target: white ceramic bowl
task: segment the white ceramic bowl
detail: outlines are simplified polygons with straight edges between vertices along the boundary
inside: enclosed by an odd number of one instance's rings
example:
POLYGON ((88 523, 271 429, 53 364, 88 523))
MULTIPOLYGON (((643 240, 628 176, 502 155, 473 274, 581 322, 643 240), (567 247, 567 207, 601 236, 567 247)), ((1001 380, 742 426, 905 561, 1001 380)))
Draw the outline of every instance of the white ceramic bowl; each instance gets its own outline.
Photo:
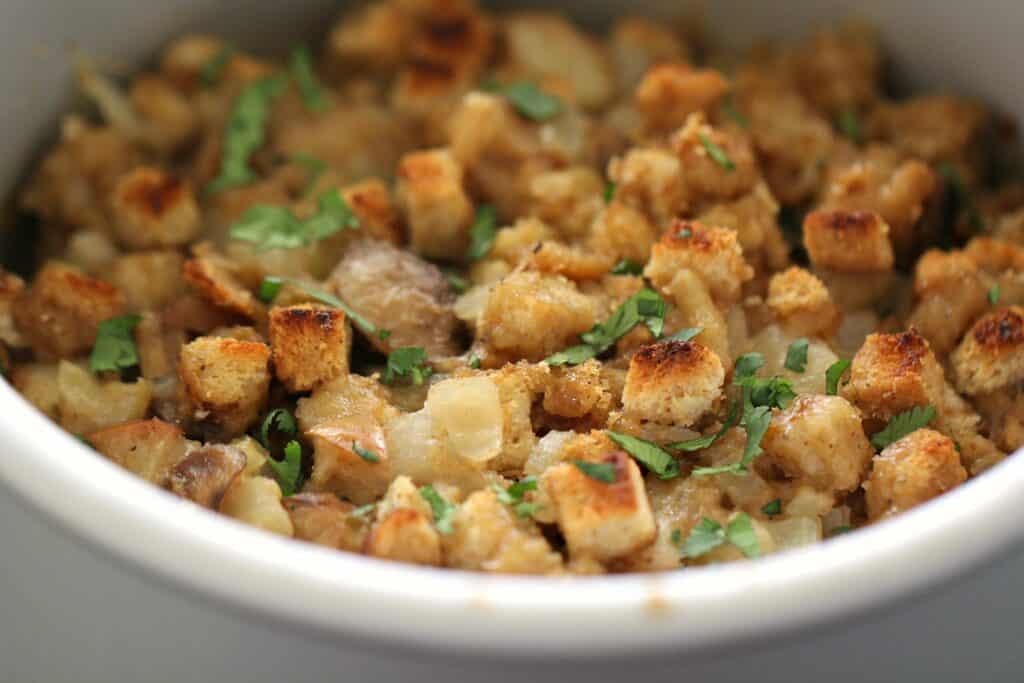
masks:
MULTIPOLYGON (((930 624, 905 601, 1014 549, 1024 533, 1016 508, 1024 493, 1024 458, 1013 458, 954 492, 889 522, 812 547, 753 562, 662 574, 564 580, 493 577, 386 563, 279 539, 196 508, 125 473, 59 431, 4 383, 0 388, 0 480, 8 491, 0 493, 0 607, 4 615, 0 658, 13 680, 235 680, 315 680, 346 671, 356 680, 399 680, 426 665, 449 680, 501 680, 528 672, 532 680, 562 679, 573 670, 591 680, 620 680, 625 674, 678 679, 700 671, 723 680, 801 678, 802 672, 828 670, 831 680, 864 679, 865 662, 846 659, 859 648, 894 672, 900 656, 878 657, 892 641, 878 639, 888 629, 903 633, 908 653, 930 624), (897 604, 868 633, 851 621, 855 616, 897 604), (833 644, 814 639, 830 624, 833 644)), ((191 28, 221 31, 252 47, 287 44, 299 36, 314 34, 333 13, 331 2, 185 1, 149 6, 118 0, 74 4, 49 1, 7 0, 0 8, 0 80, 6 97, 0 116, 6 151, 0 162, 0 187, 11 188, 41 143, 54 135, 56 116, 68 101, 67 46, 72 43, 92 53, 139 62, 169 37, 191 28)), ((857 11, 878 23, 900 74, 919 83, 982 96, 1004 110, 1024 115, 1024 91, 1016 86, 1018 64, 1006 53, 1024 26, 1024 4, 1012 0, 959 3, 930 1, 890 3, 860 2, 857 11)), ((715 2, 708 18, 730 40, 797 34, 811 23, 849 14, 844 2, 715 2)), ((1023 584, 990 572, 987 582, 956 583, 939 616, 998 630, 989 616, 1019 611, 1023 584), (1002 606, 987 605, 983 614, 963 611, 988 585, 1010 586, 1002 606)), ((597 22, 630 3, 573 2, 572 13, 597 22)), ((971 653, 971 639, 954 632, 947 637, 971 653)), ((662 14, 669 4, 649 0, 640 6, 662 14)), ((956 667, 942 666, 933 675, 951 674, 956 667)))

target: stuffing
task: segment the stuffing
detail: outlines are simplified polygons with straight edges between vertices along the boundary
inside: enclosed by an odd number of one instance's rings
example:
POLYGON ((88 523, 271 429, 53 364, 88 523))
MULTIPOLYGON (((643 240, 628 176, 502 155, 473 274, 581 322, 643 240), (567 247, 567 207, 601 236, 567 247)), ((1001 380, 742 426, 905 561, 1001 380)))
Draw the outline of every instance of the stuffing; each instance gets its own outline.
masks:
POLYGON ((818 210, 808 214, 803 221, 803 242, 812 264, 819 269, 844 273, 867 273, 888 271, 893 267, 894 257, 889 235, 889 227, 878 214, 862 211, 818 210))
POLYGON ((424 257, 457 262, 461 261, 469 246, 469 230, 474 218, 474 207, 463 187, 463 168, 447 149, 419 151, 404 156, 398 166, 397 200, 408 226, 411 247, 424 257))
POLYGON ((111 208, 115 232, 119 240, 128 248, 141 249, 178 246, 188 243, 197 237, 202 227, 199 208, 188 183, 158 168, 138 167, 118 179, 111 198, 111 208))
POLYGON ((689 207, 689 202, 682 176, 682 163, 679 158, 670 152, 656 147, 632 147, 623 155, 612 160, 609 165, 608 175, 615 184, 615 199, 645 214, 658 226, 667 225, 672 219, 689 207))
POLYGON ((363 520, 353 515, 354 506, 339 499, 334 494, 314 493, 303 493, 284 498, 282 502, 291 519, 295 538, 330 548, 352 552, 359 552, 364 542, 366 526, 363 520))
POLYGON ((933 354, 927 341, 916 331, 912 330, 899 334, 870 334, 852 361, 849 383, 844 388, 843 395, 857 405, 866 416, 886 420, 915 406, 936 405, 941 401, 944 384, 943 370, 933 354))
POLYGON ((679 62, 654 65, 644 75, 633 94, 634 107, 643 115, 647 127, 652 131, 671 131, 683 125, 691 113, 710 110, 729 90, 729 83, 719 71, 712 69, 695 69, 688 64, 679 62))
POLYGON ((281 489, 276 481, 263 476, 237 476, 227 490, 221 501, 218 509, 222 514, 259 529, 287 537, 292 537, 294 530, 290 517, 282 504, 281 489))
POLYGON ((642 212, 616 199, 612 201, 595 217, 590 230, 589 246, 595 251, 608 255, 614 259, 625 259, 640 263, 646 263, 650 256, 651 248, 657 239, 658 234, 655 227, 642 212))
POLYGON ((961 392, 972 395, 999 390, 1018 383, 1024 380, 1024 309, 1014 306, 999 309, 980 318, 971 328, 951 356, 955 384, 961 392))
POLYGON ((131 383, 114 380, 102 380, 75 364, 67 361, 61 361, 58 367, 56 382, 58 390, 58 401, 57 408, 61 426, 75 434, 86 434, 129 421, 139 420, 146 417, 152 396, 152 385, 143 378, 131 383))
POLYGON ((127 310, 132 312, 155 311, 160 310, 178 298, 184 286, 183 271, 185 260, 178 252, 170 250, 136 252, 119 256, 113 263, 110 273, 110 281, 124 294, 127 310))
POLYGON ((7 272, 0 268, 0 342, 10 347, 22 347, 26 345, 25 341, 17 328, 14 318, 14 310, 20 295, 25 288, 25 283, 20 277, 12 273, 7 272))
POLYGON ((669 145, 681 164, 681 173, 684 190, 691 203, 698 200, 709 201, 719 201, 735 199, 753 190, 760 178, 755 153, 746 137, 724 128, 715 128, 708 124, 704 115, 699 112, 689 116, 683 126, 672 135, 669 145))
POLYGON ((442 560, 442 549, 440 536, 433 523, 433 514, 427 501, 422 497, 408 477, 398 477, 391 484, 377 510, 376 520, 364 543, 364 552, 378 558, 428 565, 439 565, 442 560))
POLYGON ((723 306, 735 303, 740 296, 742 284, 753 277, 753 271, 745 260, 735 232, 722 228, 708 227, 696 222, 677 220, 665 232, 652 249, 651 258, 644 270, 644 275, 658 288, 667 288, 681 270, 691 270, 703 280, 716 302, 723 306))
POLYGON ((375 418, 365 415, 355 415, 328 420, 304 431, 305 436, 312 442, 314 448, 312 472, 307 487, 308 491, 333 493, 360 505, 371 502, 383 495, 392 479, 392 470, 384 434, 379 422, 375 418))
POLYGON ((227 490, 246 468, 246 455, 241 451, 228 445, 207 445, 192 450, 172 468, 169 478, 169 487, 172 492, 201 506, 213 509, 218 508, 227 490))
POLYGON ((382 425, 397 415, 397 410, 389 403, 386 391, 376 378, 350 374, 343 374, 315 389, 309 397, 299 398, 295 414, 300 428, 305 432, 334 420, 362 416, 372 417, 382 425))
POLYGON ((836 28, 817 32, 797 50, 795 57, 796 78, 803 94, 822 110, 833 115, 845 110, 858 110, 872 103, 878 96, 881 85, 883 65, 879 38, 874 28, 858 23, 848 23, 836 28))
POLYGON ((686 426, 693 425, 702 416, 711 411, 721 396, 725 373, 721 360, 713 351, 695 342, 668 341, 643 347, 631 357, 622 399, 625 413, 635 418, 656 422, 686 426))
POLYGON ((551 170, 536 174, 530 182, 529 189, 532 207, 531 212, 568 239, 576 238, 586 235, 594 219, 604 206, 605 182, 597 172, 587 166, 575 166, 565 169, 551 170))
POLYGON ((863 487, 865 491, 868 516, 873 521, 886 518, 925 502, 963 483, 967 478, 967 473, 961 464, 955 443, 947 437, 931 429, 920 429, 890 445, 874 457, 870 475, 863 487))
POLYGON ((58 363, 32 363, 15 365, 9 372, 8 378, 13 387, 28 401, 35 407, 52 419, 57 419, 59 415, 58 408, 60 393, 57 382, 58 372, 58 363))
POLYGON ((348 373, 351 342, 351 333, 345 314, 339 309, 310 305, 271 308, 269 316, 269 337, 276 377, 292 391, 308 391, 340 375, 348 373))
POLYGON ((945 355, 954 348, 966 329, 989 306, 987 298, 989 288, 975 263, 963 252, 930 250, 921 256, 915 268, 914 287, 917 302, 908 319, 908 324, 916 328, 928 341, 937 354, 945 355))
POLYGON ((610 54, 620 89, 631 93, 650 68, 661 63, 683 62, 689 55, 689 48, 671 28, 657 22, 638 16, 628 16, 616 20, 612 28, 610 38, 610 54))
POLYGON ((207 254, 190 259, 184 263, 184 279, 200 296, 211 304, 231 314, 239 315, 252 320, 261 320, 265 315, 265 308, 247 288, 239 281, 237 269, 233 263, 216 254, 207 254))
POLYGON ((590 360, 578 366, 553 368, 551 380, 544 389, 542 404, 544 411, 560 418, 577 419, 590 415, 591 419, 599 423, 605 420, 613 400, 611 389, 607 380, 602 373, 602 366, 598 361, 590 360))
POLYGON ((182 347, 179 364, 179 376, 192 410, 190 416, 202 431, 225 437, 238 436, 256 421, 265 402, 270 381, 269 365, 271 349, 262 343, 239 341, 227 338, 201 337, 182 347))
POLYGON ((783 327, 795 336, 810 336, 829 337, 838 327, 840 313, 824 284, 810 272, 798 267, 793 267, 772 276, 768 289, 767 305, 783 327))
POLYGON ((85 438, 94 448, 116 464, 152 483, 161 486, 168 484, 173 471, 186 455, 188 444, 181 429, 177 426, 155 419, 124 422, 87 434, 85 438))

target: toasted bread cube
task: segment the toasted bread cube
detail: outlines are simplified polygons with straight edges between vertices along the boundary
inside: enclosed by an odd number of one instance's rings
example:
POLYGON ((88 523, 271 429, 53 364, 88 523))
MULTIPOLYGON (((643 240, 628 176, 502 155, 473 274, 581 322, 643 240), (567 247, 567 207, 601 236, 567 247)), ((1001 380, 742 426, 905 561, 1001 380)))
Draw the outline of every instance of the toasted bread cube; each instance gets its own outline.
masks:
POLYGON ((908 324, 916 328, 928 340, 936 354, 945 354, 952 350, 970 324, 989 307, 987 299, 988 288, 975 262, 962 251, 946 252, 933 249, 921 256, 915 267, 914 289, 918 302, 908 320, 908 324))
POLYGON ((10 372, 10 382, 19 393, 35 407, 52 419, 57 419, 60 394, 57 382, 58 370, 58 363, 30 363, 15 366, 10 372))
POLYGON ((769 283, 767 304, 781 324, 794 336, 829 336, 839 323, 839 310, 833 302, 828 290, 822 281, 806 270, 798 267, 792 267, 784 271, 773 275, 769 283))
POLYGON ((604 180, 596 170, 586 165, 578 165, 567 168, 545 171, 533 175, 529 182, 531 213, 566 236, 572 238, 580 238, 587 234, 594 218, 605 205, 603 194, 606 184, 604 180))
POLYGON ((1000 309, 981 318, 974 325, 951 356, 956 385, 960 391, 973 395, 991 392, 1024 381, 1024 308, 1013 306, 1000 309))
POLYGON ((474 208, 463 186, 463 167, 447 149, 434 149, 410 153, 403 157, 398 168, 397 200, 404 214, 408 226, 411 247, 425 257, 458 262, 462 260, 469 245, 469 231, 474 219, 474 208))
MULTIPOLYGON (((990 114, 981 103, 943 94, 913 97, 897 103, 883 103, 872 115, 872 132, 880 138, 890 142, 905 152, 907 156, 931 163, 962 161, 967 162, 980 161, 984 158, 981 149, 986 129, 990 124, 990 114)), ((971 168, 972 175, 982 169, 971 168)))
POLYGON ((176 87, 168 78, 153 74, 141 74, 132 81, 130 96, 133 107, 141 118, 144 125, 143 129, 145 142, 161 153, 170 155, 182 149, 184 145, 194 141, 200 122, 198 108, 194 108, 190 99, 176 87))
POLYGON ((217 255, 209 254, 190 259, 184 265, 184 279, 204 300, 227 312, 240 315, 253 320, 260 320, 265 314, 265 308, 238 279, 235 265, 226 259, 217 255))
POLYGON ((885 420, 914 407, 941 403, 945 382, 942 368, 933 354, 927 341, 914 330, 897 334, 870 334, 852 361, 849 382, 842 393, 860 408, 867 416, 885 420))
POLYGON ((338 418, 320 424, 304 432, 314 446, 312 475, 307 485, 309 490, 332 492, 357 504, 366 504, 374 501, 385 493, 392 479, 392 469, 384 433, 379 423, 368 414, 338 418))
POLYGON ((658 64, 668 62, 681 62, 687 58, 689 50, 671 26, 665 25, 654 20, 636 16, 625 16, 615 21, 610 38, 610 50, 620 88, 627 92, 633 90, 648 70, 658 64))
POLYGON ((753 190, 761 178, 753 148, 745 135, 722 128, 715 128, 708 124, 704 113, 696 112, 689 115, 684 125, 671 136, 670 146, 681 163, 682 182, 691 201, 707 200, 714 201, 737 199, 753 190))
POLYGON ((104 281, 90 277, 75 268, 51 260, 38 272, 31 286, 20 293, 13 308, 14 323, 26 342, 43 358, 59 358, 72 356, 90 349, 94 342, 98 325, 106 320, 121 314, 124 309, 124 296, 116 287, 104 281))
POLYGON ((882 76, 884 63, 878 33, 875 28, 864 23, 848 22, 835 27, 819 31, 801 45, 794 56, 793 68, 801 91, 818 108, 833 114, 845 108, 855 109, 877 98, 882 76))
POLYGON ((25 345, 25 341, 16 326, 13 313, 14 308, 19 296, 25 287, 24 281, 15 274, 9 273, 0 268, 0 341, 10 347, 18 348, 25 345))
POLYGON ((110 277, 112 282, 124 293, 128 310, 133 312, 154 311, 161 309, 179 297, 184 286, 182 275, 184 259, 178 252, 169 250, 130 253, 119 257, 114 262, 110 277))
POLYGON ((601 373, 602 365, 598 360, 590 360, 580 365, 554 368, 551 369, 551 380, 544 389, 542 406, 545 411, 559 417, 568 418, 581 418, 590 414, 598 418, 606 418, 613 399, 611 390, 601 373))
POLYGON ((731 304, 739 299, 743 283, 753 278, 753 270, 744 259, 735 231, 713 227, 708 227, 693 221, 676 220, 653 247, 650 260, 644 270, 644 276, 648 278, 659 288, 667 288, 675 278, 679 271, 687 269, 697 274, 720 306, 731 304))
POLYGON ((346 13, 332 28, 326 42, 325 57, 332 70, 347 76, 353 69, 386 73, 398 68, 406 52, 406 42, 412 29, 407 14, 395 3, 372 3, 362 7, 354 14, 346 13))
POLYGON ((818 269, 847 273, 887 271, 893 267, 894 259, 892 244, 889 238, 889 227, 877 213, 864 211, 818 210, 806 215, 803 225, 804 243, 812 263, 818 269))
POLYGON ((169 480, 169 489, 180 496, 207 508, 217 509, 229 486, 244 472, 247 462, 246 455, 238 449, 224 444, 211 444, 192 450, 172 468, 169 480))
POLYGON ((651 248, 657 238, 657 230, 642 212, 617 200, 613 200, 597 215, 591 226, 588 244, 594 250, 611 256, 616 259, 628 259, 642 264, 647 262, 650 256, 651 248))
POLYGON ((370 178, 342 188, 341 194, 360 222, 360 230, 375 239, 389 242, 399 246, 404 239, 399 212, 394 202, 388 186, 378 178, 370 178))
POLYGON ((671 130, 683 125, 690 114, 711 109, 729 89, 729 83, 718 70, 710 69, 695 69, 688 64, 677 62, 657 64, 648 70, 634 92, 634 107, 644 115, 648 127, 654 130, 671 130))
POLYGON ((762 441, 763 455, 756 460, 755 469, 769 480, 775 471, 780 471, 787 479, 810 486, 816 490, 838 495, 854 491, 861 481, 874 453, 862 427, 861 417, 856 408, 843 398, 836 396, 814 395, 800 395, 785 410, 774 416, 762 441))
POLYGON ((201 229, 201 218, 198 205, 188 184, 166 171, 151 167, 139 167, 120 177, 114 190, 111 202, 115 230, 118 238, 127 248, 140 249, 178 246, 186 244, 197 237, 201 229))
POLYGON ((953 440, 931 429, 919 429, 890 445, 874 457, 870 476, 864 485, 868 515, 871 520, 877 520, 897 514, 933 498, 963 483, 968 477, 953 440))
POLYGON ((272 308, 269 317, 269 334, 273 357, 275 372, 279 380, 292 392, 308 391, 343 374, 348 374, 351 343, 351 335, 344 312, 338 309, 315 305, 300 305, 272 308))
POLYGON ((614 158, 609 164, 608 173, 611 180, 616 184, 615 199, 637 210, 647 212, 657 225, 665 225, 689 207, 689 199, 682 177, 682 165, 679 159, 669 151, 655 147, 632 147, 621 157, 614 158))
POLYGON ((123 383, 119 381, 101 381, 92 374, 73 363, 62 361, 58 368, 57 382, 59 391, 58 410, 62 427, 75 434, 86 434, 121 423, 145 418, 152 396, 152 385, 144 378, 132 383, 123 383))
POLYGON ((442 549, 440 536, 434 525, 433 514, 430 506, 407 476, 399 476, 391 483, 384 498, 378 503, 376 521, 364 544, 364 552, 369 555, 386 559, 427 565, 440 566, 442 559, 442 549))
POLYGON ((282 499, 283 504, 291 519, 293 525, 295 538, 331 548, 352 552, 360 552, 367 530, 367 523, 361 518, 351 515, 356 506, 340 500, 336 495, 327 493, 302 493, 282 499))
POLYGON ((721 396, 725 373, 721 360, 713 351, 695 342, 668 341, 642 347, 631 359, 622 398, 625 413, 630 417, 666 424, 689 426, 714 408, 715 403, 721 396))
POLYGON ((501 281, 492 292, 480 320, 478 334, 494 352, 515 359, 525 359, 535 362, 578 342, 578 336, 592 327, 596 321, 595 305, 591 299, 579 292, 572 282, 563 277, 525 271, 512 274, 501 281))
POLYGON ((260 411, 266 400, 270 381, 269 363, 271 350, 264 344, 224 338, 201 337, 182 347, 179 364, 179 375, 193 408, 193 418, 208 426, 214 434, 227 438, 240 435, 257 420, 260 411))
POLYGON ((188 444, 181 429, 176 426, 155 418, 120 424, 87 434, 86 440, 104 456, 133 473, 158 486, 166 485, 173 469, 185 456, 188 444))
POLYGON ((509 506, 501 504, 492 490, 481 490, 470 495, 453 516, 453 534, 442 537, 446 566, 465 570, 512 574, 549 574, 562 568, 562 556, 554 551, 532 521, 519 518, 509 506))
POLYGON ((282 494, 279 484, 270 478, 259 476, 248 476, 242 475, 235 478, 225 493, 219 505, 219 512, 227 516, 257 528, 291 538, 295 532, 289 515, 282 505, 282 494))

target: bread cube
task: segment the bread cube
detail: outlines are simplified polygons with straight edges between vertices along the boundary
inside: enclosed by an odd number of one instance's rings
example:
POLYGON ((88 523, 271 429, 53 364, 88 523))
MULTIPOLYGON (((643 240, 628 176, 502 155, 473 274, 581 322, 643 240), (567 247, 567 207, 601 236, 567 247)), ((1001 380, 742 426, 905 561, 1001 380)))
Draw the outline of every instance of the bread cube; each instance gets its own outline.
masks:
POLYGON ((154 418, 120 424, 87 434, 85 438, 95 449, 112 461, 131 472, 158 486, 165 486, 168 482, 173 469, 185 456, 188 444, 181 429, 169 423, 154 418))
POLYGON ((960 458, 953 440, 931 429, 919 429, 890 445, 874 457, 871 473, 864 485, 868 515, 871 520, 879 520, 909 509, 960 485, 967 479, 967 472, 961 464, 960 458))
POLYGON ((193 410, 192 418, 201 423, 204 429, 221 438, 230 438, 244 433, 258 418, 266 399, 270 381, 269 363, 271 350, 264 344, 224 338, 201 337, 182 347, 178 372, 193 410))
POLYGON ((304 432, 314 446, 313 469, 306 489, 316 492, 332 492, 359 505, 373 502, 385 493, 393 477, 392 466, 384 433, 380 425, 373 417, 366 415, 355 415, 326 421, 304 432), (357 452, 357 446, 364 454, 369 454, 370 460, 357 452))
POLYGON ((644 117, 648 127, 653 130, 671 130, 683 125, 690 114, 711 109, 729 91, 729 83, 719 71, 712 69, 695 69, 688 64, 680 62, 671 62, 653 65, 644 75, 633 95, 634 106, 644 117))
POLYGON ((447 149, 433 149, 410 153, 403 157, 398 168, 397 200, 404 214, 408 226, 411 249, 428 258, 457 262, 462 260, 470 243, 469 230, 474 220, 474 207, 463 187, 463 168, 447 149))
POLYGON ((58 366, 57 382, 59 393, 58 408, 61 426, 74 434, 86 434, 125 422, 142 419, 146 416, 153 393, 152 386, 146 379, 140 379, 132 384, 118 381, 103 381, 74 363, 63 361, 58 366))
POLYGON ((721 306, 726 306, 738 300, 744 283, 753 277, 753 270, 746 262, 735 231, 713 227, 707 227, 694 221, 676 220, 663 234, 661 240, 652 247, 651 258, 644 270, 644 275, 658 288, 667 288, 681 270, 688 269, 695 273, 703 280, 717 303, 721 306))
POLYGON ((236 273, 237 267, 225 258, 212 254, 192 258, 185 262, 183 274, 185 280, 203 299, 226 312, 239 315, 254 320, 260 320, 265 314, 265 308, 256 298, 239 280, 236 273))
POLYGON ((786 330, 795 336, 815 336, 828 337, 836 328, 839 322, 840 312, 832 300, 828 291, 823 282, 806 270, 798 267, 793 267, 772 276, 769 282, 767 302, 769 308, 786 330))
POLYGON ((722 128, 715 128, 708 124, 704 113, 696 112, 688 116, 684 125, 671 136, 669 143, 680 163, 683 187, 691 201, 720 201, 738 198, 752 191, 761 179, 754 150, 744 134, 722 128))
POLYGON ((139 249, 179 246, 186 244, 197 237, 202 227, 199 208, 189 184, 170 173, 159 168, 142 166, 127 173, 119 178, 111 199, 111 207, 115 231, 119 240, 128 248, 139 249))
POLYGON ((180 297, 184 284, 182 275, 184 259, 177 251, 162 250, 131 253, 119 257, 114 261, 110 276, 112 282, 125 296, 127 310, 134 312, 153 311, 159 310, 180 297))
POLYGON ((52 419, 57 419, 60 394, 57 381, 58 371, 58 363, 29 363, 14 366, 10 371, 9 380, 16 390, 28 401, 39 410, 52 419))
POLYGON ((314 304, 272 308, 269 317, 269 334, 276 376, 292 392, 308 391, 341 375, 348 373, 351 344, 351 334, 344 311, 314 304))
POLYGON ((960 391, 973 395, 999 390, 1018 383, 1024 379, 1024 308, 1012 306, 1002 308, 979 319, 972 327, 951 356, 955 383, 960 391))
POLYGON ((713 351, 696 342, 667 341, 642 347, 631 359, 622 398, 625 413, 633 418, 666 424, 689 426, 697 422, 700 417, 712 410, 721 395, 725 374, 721 360, 713 351))
POLYGON ((914 330, 897 334, 870 334, 852 361, 849 383, 845 386, 843 395, 857 405, 866 416, 885 420, 917 406, 941 404, 945 383, 943 371, 926 340, 914 330))
POLYGON ((806 215, 803 225, 804 243, 812 263, 818 269, 847 273, 887 271, 893 267, 894 259, 892 244, 889 238, 889 227, 877 213, 864 211, 816 210, 806 215))
POLYGON ((383 500, 378 504, 376 521, 365 541, 364 552, 374 557, 417 564, 439 566, 442 561, 442 550, 440 536, 435 527, 431 507, 408 477, 400 476, 392 482, 383 500))
POLYGON ((225 493, 219 505, 219 510, 222 514, 257 528, 286 537, 293 537, 294 529, 289 515, 282 505, 282 492, 277 482, 272 479, 261 476, 247 476, 243 475, 235 478, 225 493))
POLYGON ((682 177, 682 165, 680 159, 669 151, 656 147, 631 147, 623 156, 614 158, 609 164, 608 173, 611 180, 616 184, 615 199, 649 215, 656 225, 666 225, 675 217, 689 208, 690 202, 682 177))

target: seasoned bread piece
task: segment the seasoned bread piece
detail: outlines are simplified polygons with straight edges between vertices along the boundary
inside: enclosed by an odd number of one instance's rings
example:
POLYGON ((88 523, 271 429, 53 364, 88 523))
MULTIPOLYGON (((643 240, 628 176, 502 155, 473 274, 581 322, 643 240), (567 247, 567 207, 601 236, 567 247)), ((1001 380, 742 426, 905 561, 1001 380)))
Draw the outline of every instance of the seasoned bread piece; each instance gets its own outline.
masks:
POLYGON ((0 341, 10 347, 21 347, 25 345, 25 341, 17 328, 14 318, 14 309, 21 293, 25 288, 25 283, 21 278, 0 268, 0 341))
POLYGON ((785 410, 774 416, 762 441, 763 455, 756 460, 755 469, 763 476, 770 479, 778 472, 797 485, 808 485, 815 489, 837 497, 855 490, 862 480, 874 452, 864 432, 858 410, 846 400, 837 396, 803 395, 797 397, 785 410))
POLYGON ((915 327, 929 342, 935 352, 944 355, 954 348, 966 329, 988 306, 987 296, 988 288, 976 264, 965 252, 929 250, 918 261, 915 267, 914 291, 918 301, 908 320, 908 324, 915 327))
POLYGON ((909 509, 960 485, 967 479, 967 472, 961 464, 955 443, 949 438, 931 429, 919 429, 890 445, 874 457, 870 476, 864 484, 868 516, 872 520, 879 520, 909 509))
POLYGON ((650 256, 651 249, 657 238, 657 231, 645 214, 617 199, 612 199, 596 217, 591 226, 588 244, 592 250, 609 255, 616 259, 628 259, 641 264, 646 263, 650 256))
POLYGON ((478 324, 478 336, 494 354, 509 360, 525 359, 535 362, 578 342, 578 336, 592 327, 596 321, 596 308, 592 300, 581 293, 572 282, 561 276, 546 275, 531 271, 515 272, 501 281, 491 293, 478 324))
POLYGON ((691 426, 703 415, 711 411, 722 394, 725 373, 721 360, 713 351, 695 342, 668 341, 642 347, 631 359, 622 398, 625 414, 637 419, 681 426, 691 426))
POLYGON ((134 312, 151 311, 159 310, 180 297, 184 284, 182 275, 184 259, 177 251, 167 250, 159 250, 124 254, 114 261, 110 275, 111 280, 125 296, 127 310, 134 312))
POLYGON ((344 312, 339 309, 309 304, 294 306, 272 308, 269 317, 269 336, 276 376, 292 392, 308 391, 340 375, 348 373, 351 344, 351 333, 344 312))
POLYGON ((265 308, 238 278, 238 269, 234 262, 215 254, 205 254, 188 260, 184 266, 184 279, 203 299, 226 312, 243 316, 252 320, 262 320, 265 315, 265 308))
POLYGON ((9 380, 16 390, 35 407, 52 419, 58 419, 58 415, 60 393, 57 381, 59 367, 57 363, 30 363, 15 365, 10 371, 9 380))
POLYGON ((316 388, 309 397, 299 398, 295 414, 302 431, 308 431, 337 419, 361 416, 374 417, 380 424, 384 424, 397 415, 398 411, 388 402, 387 392, 376 377, 369 377, 353 374, 340 375, 331 381, 316 388))
POLYGON ((569 445, 567 461, 545 470, 541 480, 542 487, 555 506, 558 526, 565 537, 571 559, 588 558, 603 562, 628 554, 651 543, 656 535, 656 527, 638 465, 624 452, 617 450, 604 437, 605 451, 579 453, 569 445), (615 478, 612 484, 597 480, 584 473, 572 460, 579 460, 612 466, 615 478))
POLYGON ((870 334, 852 361, 849 381, 842 394, 857 405, 866 416, 886 420, 915 406, 936 405, 941 404, 944 387, 943 371, 925 339, 913 329, 899 334, 870 334))
POLYGON ((202 429, 223 438, 238 436, 256 421, 266 400, 270 379, 268 366, 271 352, 265 344, 224 338, 201 337, 182 347, 178 373, 192 408, 192 417, 202 429))
POLYGON ((795 266, 773 275, 769 282, 767 304, 782 326, 793 336, 813 336, 828 337, 837 328, 840 314, 828 291, 822 281, 806 270, 795 266))
POLYGON ((70 357, 90 349, 94 342, 98 324, 123 313, 125 305, 123 294, 111 284, 88 276, 78 269, 55 261, 49 261, 41 269, 30 286, 19 294, 13 307, 13 318, 16 329, 41 358, 50 359, 70 357))
POLYGON ((672 27, 648 18, 639 16, 625 16, 615 20, 610 37, 610 52, 620 88, 627 92, 632 91, 641 80, 649 69, 660 63, 682 63, 689 55, 688 47, 672 27))
POLYGON ((1024 380, 1024 308, 1013 306, 1000 309, 981 318, 976 322, 951 356, 956 387, 964 393, 974 395, 1002 389, 1024 380))
POLYGON ((724 201, 738 198, 751 192, 761 179, 754 151, 745 135, 723 128, 716 128, 709 125, 703 113, 698 112, 690 115, 683 126, 673 134, 669 142, 670 147, 680 161, 682 180, 686 195, 691 202, 704 201, 724 201))
POLYGON ((97 450, 109 459, 133 473, 158 486, 166 486, 173 470, 185 455, 188 444, 181 429, 177 426, 155 419, 126 422, 87 434, 85 438, 97 450))
POLYGON ((308 490, 318 492, 331 492, 360 505, 372 502, 385 493, 392 478, 392 468, 383 431, 378 421, 370 415, 355 415, 326 421, 304 432, 314 447, 312 474, 307 485, 308 490))
POLYGON ((245 454, 237 448, 222 444, 209 444, 192 450, 172 468, 169 479, 169 489, 180 496, 207 508, 217 509, 228 488, 245 469, 247 460, 245 454))
POLYGON ((367 554, 375 557, 418 564, 438 566, 442 561, 442 551, 440 535, 435 527, 431 508, 408 477, 399 476, 391 484, 384 498, 378 503, 376 521, 365 541, 363 550, 367 554))
POLYGON ((691 270, 703 280, 718 305, 725 307, 738 300, 743 283, 753 278, 753 271, 744 259, 735 231, 713 227, 707 227, 695 221, 676 220, 663 234, 660 241, 653 246, 651 258, 644 270, 644 274, 657 288, 667 288, 681 270, 691 270))
POLYGON ((143 378, 129 384, 115 380, 104 381, 76 364, 62 360, 58 367, 57 384, 59 394, 58 409, 61 426, 75 434, 86 434, 125 422, 144 418, 147 414, 153 393, 152 384, 143 378))
POLYGON ((235 478, 225 493, 219 505, 219 512, 251 526, 287 537, 292 537, 294 530, 290 517, 282 504, 282 494, 279 484, 274 480, 267 477, 242 475, 235 478))
POLYGON ((118 239, 128 248, 141 249, 178 246, 187 244, 198 236, 202 226, 199 208, 189 184, 168 172, 158 168, 141 166, 120 177, 112 194, 111 203, 114 226, 118 239))
POLYGON ((447 149, 433 149, 410 153, 403 157, 398 168, 397 200, 403 212, 408 229, 411 248, 424 257, 446 261, 461 262, 469 245, 469 230, 474 218, 473 206, 463 187, 463 168, 447 149))
POLYGON ((695 69, 688 64, 680 62, 668 62, 652 66, 645 74, 634 92, 634 106, 644 116, 647 127, 652 131, 669 131, 683 125, 691 113, 710 110, 729 91, 729 83, 719 71, 712 69, 695 69))
POLYGON ((803 225, 804 244, 813 265, 818 269, 843 273, 857 273, 887 271, 892 269, 894 261, 893 249, 889 236, 889 227, 877 213, 864 211, 818 210, 806 215, 803 225))
POLYGON ((360 552, 368 525, 362 518, 353 516, 354 505, 341 501, 336 495, 328 493, 302 493, 282 499, 283 504, 291 519, 295 538, 331 548, 353 552, 360 552))
POLYGON ((615 199, 649 216, 656 226, 664 226, 689 207, 689 203, 682 177, 682 165, 679 159, 669 151, 655 147, 638 147, 630 147, 621 157, 616 157, 609 163, 608 176, 616 184, 615 199))

